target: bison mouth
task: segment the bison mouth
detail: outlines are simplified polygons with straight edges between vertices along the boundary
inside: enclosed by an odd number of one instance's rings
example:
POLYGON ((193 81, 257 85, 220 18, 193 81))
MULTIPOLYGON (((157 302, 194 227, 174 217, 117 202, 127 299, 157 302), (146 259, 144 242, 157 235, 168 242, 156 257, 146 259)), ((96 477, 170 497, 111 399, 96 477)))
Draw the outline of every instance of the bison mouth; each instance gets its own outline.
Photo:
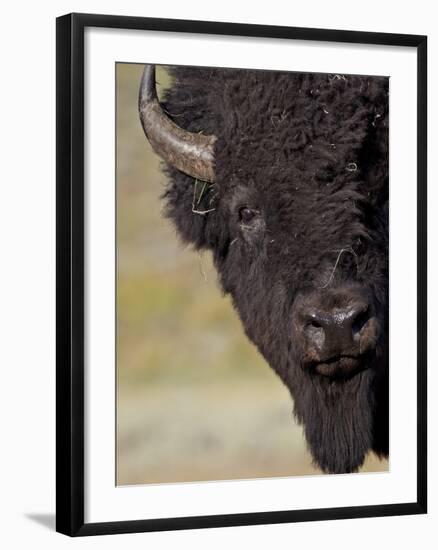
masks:
POLYGON ((310 371, 323 376, 335 378, 349 378, 362 371, 368 368, 369 362, 369 357, 356 355, 342 355, 335 356, 319 361, 309 363, 310 371))

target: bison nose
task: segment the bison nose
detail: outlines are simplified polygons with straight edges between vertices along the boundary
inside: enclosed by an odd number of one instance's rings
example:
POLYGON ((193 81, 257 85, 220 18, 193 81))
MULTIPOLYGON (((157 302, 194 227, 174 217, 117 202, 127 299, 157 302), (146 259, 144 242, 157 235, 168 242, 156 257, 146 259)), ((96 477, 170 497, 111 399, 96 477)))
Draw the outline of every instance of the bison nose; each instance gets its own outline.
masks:
POLYGON ((368 342, 367 332, 372 320, 369 304, 365 301, 359 301, 343 307, 336 307, 329 309, 318 309, 314 307, 301 312, 302 328, 307 344, 317 352, 321 361, 340 355, 359 355, 368 342))

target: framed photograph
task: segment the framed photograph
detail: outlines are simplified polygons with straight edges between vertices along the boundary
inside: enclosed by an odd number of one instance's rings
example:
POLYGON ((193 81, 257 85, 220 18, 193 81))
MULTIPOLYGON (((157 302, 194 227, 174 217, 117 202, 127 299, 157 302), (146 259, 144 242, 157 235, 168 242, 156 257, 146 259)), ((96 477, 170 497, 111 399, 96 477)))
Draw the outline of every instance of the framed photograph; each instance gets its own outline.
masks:
POLYGON ((57 19, 57 531, 73 536, 426 513, 427 495, 426 408, 426 182, 427 40, 422 36, 69 13, 57 19))

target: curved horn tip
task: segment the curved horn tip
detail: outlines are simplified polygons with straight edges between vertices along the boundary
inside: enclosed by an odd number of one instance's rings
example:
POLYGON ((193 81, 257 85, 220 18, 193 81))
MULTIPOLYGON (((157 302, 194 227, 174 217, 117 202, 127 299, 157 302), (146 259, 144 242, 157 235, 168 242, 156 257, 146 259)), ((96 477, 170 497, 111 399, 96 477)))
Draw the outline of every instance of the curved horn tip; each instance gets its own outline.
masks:
POLYGON ((145 65, 140 85, 139 104, 157 99, 156 84, 156 70, 154 64, 145 65))

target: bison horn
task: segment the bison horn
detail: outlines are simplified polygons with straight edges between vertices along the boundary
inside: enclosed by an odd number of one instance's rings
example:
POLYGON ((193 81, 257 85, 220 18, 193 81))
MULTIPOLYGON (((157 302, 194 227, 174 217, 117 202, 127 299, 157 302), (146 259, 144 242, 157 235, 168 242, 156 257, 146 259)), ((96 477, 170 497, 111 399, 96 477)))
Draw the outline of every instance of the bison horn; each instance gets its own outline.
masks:
POLYGON ((162 111, 157 95, 155 77, 155 65, 146 65, 144 70, 139 92, 139 109, 140 117, 144 131, 155 152, 167 162, 179 170, 197 179, 214 183, 214 145, 216 138, 212 135, 204 135, 187 131, 179 127, 162 111))

